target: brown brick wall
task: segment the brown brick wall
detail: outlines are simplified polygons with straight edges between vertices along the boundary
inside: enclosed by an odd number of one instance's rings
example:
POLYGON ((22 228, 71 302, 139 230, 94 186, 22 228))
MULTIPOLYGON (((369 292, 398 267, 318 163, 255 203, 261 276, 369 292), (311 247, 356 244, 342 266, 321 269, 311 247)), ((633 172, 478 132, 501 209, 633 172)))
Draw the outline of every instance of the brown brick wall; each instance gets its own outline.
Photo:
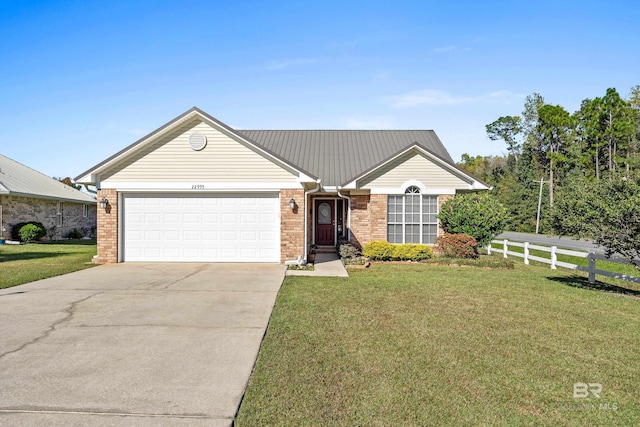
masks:
POLYGON ((76 203, 68 201, 62 201, 62 227, 57 227, 57 200, 7 195, 2 195, 0 199, 0 206, 2 206, 2 224, 0 224, 0 236, 10 239, 13 226, 18 223, 23 222, 36 221, 42 223, 47 230, 47 239, 55 239, 66 238, 70 231, 77 228, 87 236, 94 237, 96 232, 96 203, 88 203, 88 217, 83 217, 83 209, 84 203, 76 203))
POLYGON ((387 195, 374 194, 372 195, 357 195, 351 196, 351 241, 360 245, 363 245, 373 240, 387 240, 387 195))
POLYGON ((371 240, 380 240, 387 241, 387 217, 388 195, 375 194, 371 195, 369 208, 370 212, 370 228, 371 226, 370 237, 371 240))
POLYGON ((118 202, 117 191, 113 189, 104 189, 98 191, 98 202, 104 198, 108 199, 109 204, 105 210, 98 207, 97 220, 98 229, 97 234, 97 257, 93 260, 97 263, 118 263, 118 202))
POLYGON ((350 204, 351 212, 350 222, 351 228, 351 242, 362 246, 371 240, 371 233, 369 208, 371 197, 370 195, 352 195, 350 204))
POLYGON ((283 189, 280 193, 281 225, 281 262, 295 259, 299 256, 305 256, 304 239, 304 189, 283 189), (296 202, 296 208, 292 211, 288 203, 292 197, 296 202))

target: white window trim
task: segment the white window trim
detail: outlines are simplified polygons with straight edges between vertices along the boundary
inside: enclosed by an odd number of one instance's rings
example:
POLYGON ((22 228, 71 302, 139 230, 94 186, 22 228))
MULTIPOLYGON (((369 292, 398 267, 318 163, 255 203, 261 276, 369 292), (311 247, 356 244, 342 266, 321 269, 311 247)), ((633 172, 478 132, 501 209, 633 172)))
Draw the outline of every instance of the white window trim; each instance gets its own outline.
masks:
POLYGON ((83 217, 86 218, 88 217, 89 205, 87 204, 83 204, 83 217))
MULTIPOLYGON (((424 213, 424 205, 425 197, 435 198, 436 206, 436 216, 437 212, 438 195, 423 194, 422 189, 417 186, 408 186, 403 194, 394 194, 388 196, 398 196, 402 197, 402 210, 399 214, 396 211, 395 215, 400 214, 401 222, 390 221, 389 217, 389 213, 387 213, 387 240, 389 240, 389 225, 400 225, 402 232, 402 242, 393 242, 396 243, 407 243, 406 232, 406 225, 419 225, 419 244, 432 244, 436 242, 425 243, 423 240, 424 234, 424 227, 433 225, 438 226, 437 217, 434 223, 423 221, 424 213), (420 195, 419 210, 419 222, 406 222, 406 203, 408 195, 416 195, 420 195)), ((389 205, 389 197, 387 200, 387 210, 389 205)), ((437 227, 436 229, 436 236, 437 234, 437 227)))
POLYGON ((59 201, 57 202, 56 217, 56 226, 58 227, 62 227, 63 225, 63 218, 62 214, 63 208, 63 202, 59 201))

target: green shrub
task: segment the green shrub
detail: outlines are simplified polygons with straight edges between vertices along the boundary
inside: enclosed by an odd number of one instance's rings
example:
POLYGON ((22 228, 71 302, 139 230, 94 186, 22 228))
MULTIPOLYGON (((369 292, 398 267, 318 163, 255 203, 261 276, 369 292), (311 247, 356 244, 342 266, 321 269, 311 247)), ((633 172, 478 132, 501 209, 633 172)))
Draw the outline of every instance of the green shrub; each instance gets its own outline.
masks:
POLYGON ((396 244, 394 248, 392 255, 392 259, 397 260, 405 260, 420 261, 428 259, 432 257, 434 253, 432 248, 428 245, 416 244, 396 244))
POLYGON ((474 193, 459 194, 443 203, 440 212, 437 216, 441 223, 443 230, 447 233, 464 233, 473 236, 480 245, 484 247, 497 235, 503 232, 506 224, 507 219, 506 210, 496 197, 488 192, 474 193))
POLYGON ((478 254, 477 250, 478 244, 475 238, 467 234, 462 233, 454 234, 446 233, 436 239, 436 243, 440 252, 446 257, 459 258, 477 258, 478 254))
POLYGON ((363 246, 362 253, 365 257, 372 260, 383 261, 397 260, 404 261, 421 261, 431 258, 434 254, 433 250, 429 245, 415 244, 394 244, 384 241, 372 241, 363 246))
POLYGON ((67 237, 70 239, 79 239, 83 238, 85 234, 80 230, 76 228, 72 229, 74 230, 69 231, 69 232, 67 237))
POLYGON ((339 246, 338 251, 341 258, 349 259, 358 257, 362 255, 361 249, 355 245, 348 243, 341 243, 339 246))
POLYGON ((27 242, 32 242, 38 240, 46 235, 46 230, 44 226, 30 223, 25 225, 20 228, 19 232, 20 240, 27 242))
POLYGON ((28 222, 21 222, 14 225, 13 226, 11 232, 11 236, 12 240, 20 241, 21 240, 20 232, 21 228, 25 226, 25 225, 32 224, 37 226, 41 228, 46 230, 42 223, 35 221, 30 221, 28 222))
POLYGON ((373 260, 387 261, 392 259, 394 248, 394 244, 384 241, 371 241, 363 246, 362 253, 364 256, 373 260))

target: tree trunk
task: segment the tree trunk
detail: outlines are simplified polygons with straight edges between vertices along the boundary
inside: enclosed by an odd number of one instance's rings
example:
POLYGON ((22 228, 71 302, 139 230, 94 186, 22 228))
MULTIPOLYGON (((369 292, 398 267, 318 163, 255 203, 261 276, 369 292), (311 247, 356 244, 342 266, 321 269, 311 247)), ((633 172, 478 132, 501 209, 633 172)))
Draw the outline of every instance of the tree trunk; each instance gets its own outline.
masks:
POLYGON ((552 157, 550 161, 549 182, 549 191, 550 207, 553 207, 553 192, 554 182, 553 163, 553 159, 552 157))
POLYGON ((612 162, 612 143, 610 139, 609 140, 608 147, 609 157, 608 161, 609 165, 609 172, 611 172, 613 167, 612 162))
MULTIPOLYGON (((609 172, 612 172, 613 168, 612 155, 612 146, 613 142, 611 136, 610 135, 608 139, 609 163, 609 172)), ((612 127, 613 121, 612 116, 612 112, 610 109, 609 114, 609 124, 608 122, 610 132, 612 132, 612 127)))

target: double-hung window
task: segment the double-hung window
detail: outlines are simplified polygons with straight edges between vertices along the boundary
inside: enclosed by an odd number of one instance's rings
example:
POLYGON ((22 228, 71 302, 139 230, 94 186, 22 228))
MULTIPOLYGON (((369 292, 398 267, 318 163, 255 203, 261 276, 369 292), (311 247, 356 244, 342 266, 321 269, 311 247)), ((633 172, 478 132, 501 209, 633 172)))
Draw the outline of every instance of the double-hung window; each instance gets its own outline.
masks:
POLYGON ((388 199, 388 213, 387 240, 391 243, 415 243, 430 244, 434 243, 437 236, 437 196, 429 195, 422 195, 419 187, 411 186, 406 190, 404 195, 390 195, 388 199))

